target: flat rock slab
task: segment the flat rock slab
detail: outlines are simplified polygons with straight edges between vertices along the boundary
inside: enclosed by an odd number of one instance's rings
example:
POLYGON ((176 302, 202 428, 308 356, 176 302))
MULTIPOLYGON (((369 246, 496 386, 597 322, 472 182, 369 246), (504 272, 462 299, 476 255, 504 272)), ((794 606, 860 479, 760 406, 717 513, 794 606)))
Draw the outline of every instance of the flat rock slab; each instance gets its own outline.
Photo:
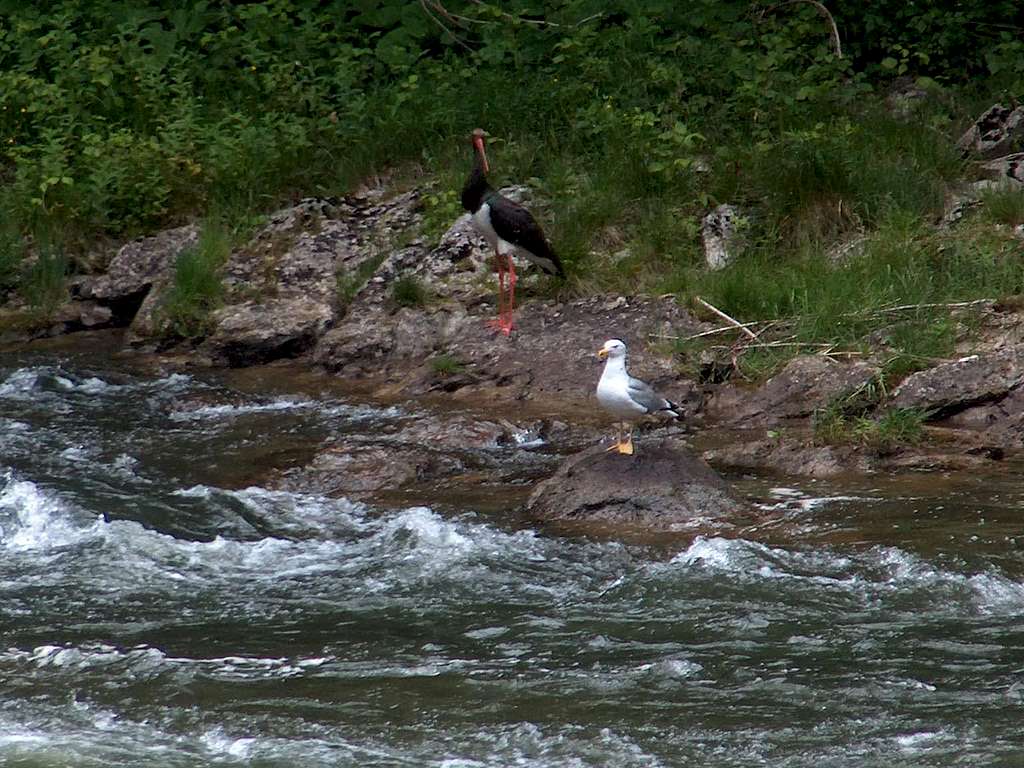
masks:
POLYGON ((899 408, 916 408, 929 411, 936 415, 948 415, 975 405, 1002 399, 1024 383, 1024 346, 1015 346, 990 353, 974 355, 928 369, 911 375, 893 392, 892 405, 899 408))
POLYGON ((852 445, 833 446, 829 445, 820 446, 811 444, 810 439, 797 441, 763 438, 746 440, 704 452, 703 457, 717 466, 749 471, 770 471, 785 475, 820 478, 834 477, 849 473, 863 473, 871 470, 864 456, 852 445))
POLYGON ((226 306, 213 314, 215 330, 206 343, 214 360, 235 367, 260 363, 282 358, 293 357, 310 348, 325 331, 334 318, 333 308, 328 304, 304 298, 279 298, 260 303, 248 302, 226 306))
POLYGON ((540 483, 530 497, 527 507, 528 515, 536 520, 615 523, 669 531, 691 527, 697 522, 724 520, 748 511, 746 505, 733 495, 728 485, 702 460, 692 455, 684 445, 672 439, 637 444, 637 451, 632 457, 608 451, 604 446, 596 446, 568 458, 551 478, 540 483))
POLYGON ((696 408, 693 382, 680 380, 671 356, 647 344, 652 334, 691 332, 702 327, 673 300, 632 297, 601 297, 563 303, 535 300, 525 302, 517 311, 517 331, 509 339, 487 328, 486 321, 494 316, 487 306, 472 314, 459 305, 444 305, 424 310, 403 309, 392 313, 377 311, 353 313, 323 337, 314 352, 314 361, 348 378, 384 376, 402 382, 401 392, 416 395, 445 383, 445 391, 460 390, 460 396, 472 396, 476 393, 504 390, 510 399, 529 400, 556 398, 591 404, 602 366, 594 353, 607 338, 623 338, 630 346, 630 372, 646 380, 690 412, 696 408), (458 362, 461 373, 446 383, 430 376, 430 357, 444 354, 458 362), (426 377, 409 377, 410 369, 423 362, 426 377))
POLYGON ((861 362, 841 363, 821 355, 795 357, 780 372, 756 389, 729 387, 722 389, 708 405, 708 417, 723 423, 765 426, 782 423, 788 419, 801 419, 812 415, 816 410, 827 407, 834 399, 851 394, 878 376, 879 369, 861 362))

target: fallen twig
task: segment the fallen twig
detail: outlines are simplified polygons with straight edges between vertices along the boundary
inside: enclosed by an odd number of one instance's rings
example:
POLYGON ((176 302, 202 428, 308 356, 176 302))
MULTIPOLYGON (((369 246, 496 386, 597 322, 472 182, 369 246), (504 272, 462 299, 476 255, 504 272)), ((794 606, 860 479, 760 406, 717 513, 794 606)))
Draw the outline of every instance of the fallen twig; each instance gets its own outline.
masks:
POLYGON ((755 321, 748 323, 740 324, 738 327, 734 325, 724 326, 690 335, 684 336, 655 333, 648 334, 650 338, 654 338, 678 341, 690 341, 696 339, 726 332, 739 330, 760 325, 770 326, 773 321, 755 321))
MULTIPOLYGON (((773 341, 772 342, 747 343, 742 345, 741 350, 764 348, 787 347, 821 347, 830 349, 836 345, 832 343, 805 342, 773 341)), ((714 345, 710 349, 734 349, 736 346, 714 345)))
POLYGON ((758 335, 751 331, 746 326, 699 297, 695 296, 694 300, 719 317, 740 330, 752 339, 757 339, 758 335))
POLYGON ((980 299, 970 301, 958 302, 936 303, 907 304, 868 310, 864 310, 852 313, 847 313, 842 316, 869 316, 922 309, 951 309, 964 308, 989 303, 993 303, 995 299, 980 299))

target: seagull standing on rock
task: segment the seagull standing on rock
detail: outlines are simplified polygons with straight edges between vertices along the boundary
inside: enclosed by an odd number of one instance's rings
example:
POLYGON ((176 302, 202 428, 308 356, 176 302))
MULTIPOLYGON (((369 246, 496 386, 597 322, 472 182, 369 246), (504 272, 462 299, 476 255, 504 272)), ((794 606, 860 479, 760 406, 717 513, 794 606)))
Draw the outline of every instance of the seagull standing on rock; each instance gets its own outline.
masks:
POLYGON ((597 398, 600 405, 617 419, 618 434, 616 443, 607 450, 618 450, 619 454, 632 455, 634 451, 632 436, 635 422, 645 415, 666 416, 679 419, 681 415, 677 405, 656 392, 650 385, 629 375, 626 369, 627 348, 624 342, 618 339, 608 339, 597 353, 598 359, 606 359, 605 367, 596 389, 597 398), (629 424, 626 440, 622 437, 624 423, 629 424))

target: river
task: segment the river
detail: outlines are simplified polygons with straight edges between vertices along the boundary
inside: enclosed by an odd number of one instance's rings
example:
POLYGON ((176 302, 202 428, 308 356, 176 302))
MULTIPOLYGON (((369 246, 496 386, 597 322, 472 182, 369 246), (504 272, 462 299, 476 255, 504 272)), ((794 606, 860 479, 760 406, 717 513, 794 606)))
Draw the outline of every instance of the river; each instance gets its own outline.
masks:
POLYGON ((144 368, 105 355, 51 350, 0 356, 0 765, 21 767, 348 766, 528 767, 671 766, 871 767, 1024 765, 1024 559, 1018 546, 1023 485, 1014 471, 999 478, 871 478, 838 484, 734 478, 774 521, 760 537, 703 535, 651 541, 561 535, 528 527, 501 505, 382 506, 271 489, 260 482, 268 452, 298 452, 334 433, 372 434, 405 415, 402 410, 281 387, 268 395, 235 386, 229 374, 144 368))

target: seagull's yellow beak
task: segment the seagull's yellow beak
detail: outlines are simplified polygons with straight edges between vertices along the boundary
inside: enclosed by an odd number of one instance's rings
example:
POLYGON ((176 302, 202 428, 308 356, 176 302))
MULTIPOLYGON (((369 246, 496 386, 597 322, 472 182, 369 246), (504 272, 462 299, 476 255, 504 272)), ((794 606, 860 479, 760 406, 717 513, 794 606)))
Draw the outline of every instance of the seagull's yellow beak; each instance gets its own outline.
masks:
POLYGON ((600 348, 596 353, 597 357, 602 360, 606 358, 608 354, 608 350, 604 348, 600 348))

